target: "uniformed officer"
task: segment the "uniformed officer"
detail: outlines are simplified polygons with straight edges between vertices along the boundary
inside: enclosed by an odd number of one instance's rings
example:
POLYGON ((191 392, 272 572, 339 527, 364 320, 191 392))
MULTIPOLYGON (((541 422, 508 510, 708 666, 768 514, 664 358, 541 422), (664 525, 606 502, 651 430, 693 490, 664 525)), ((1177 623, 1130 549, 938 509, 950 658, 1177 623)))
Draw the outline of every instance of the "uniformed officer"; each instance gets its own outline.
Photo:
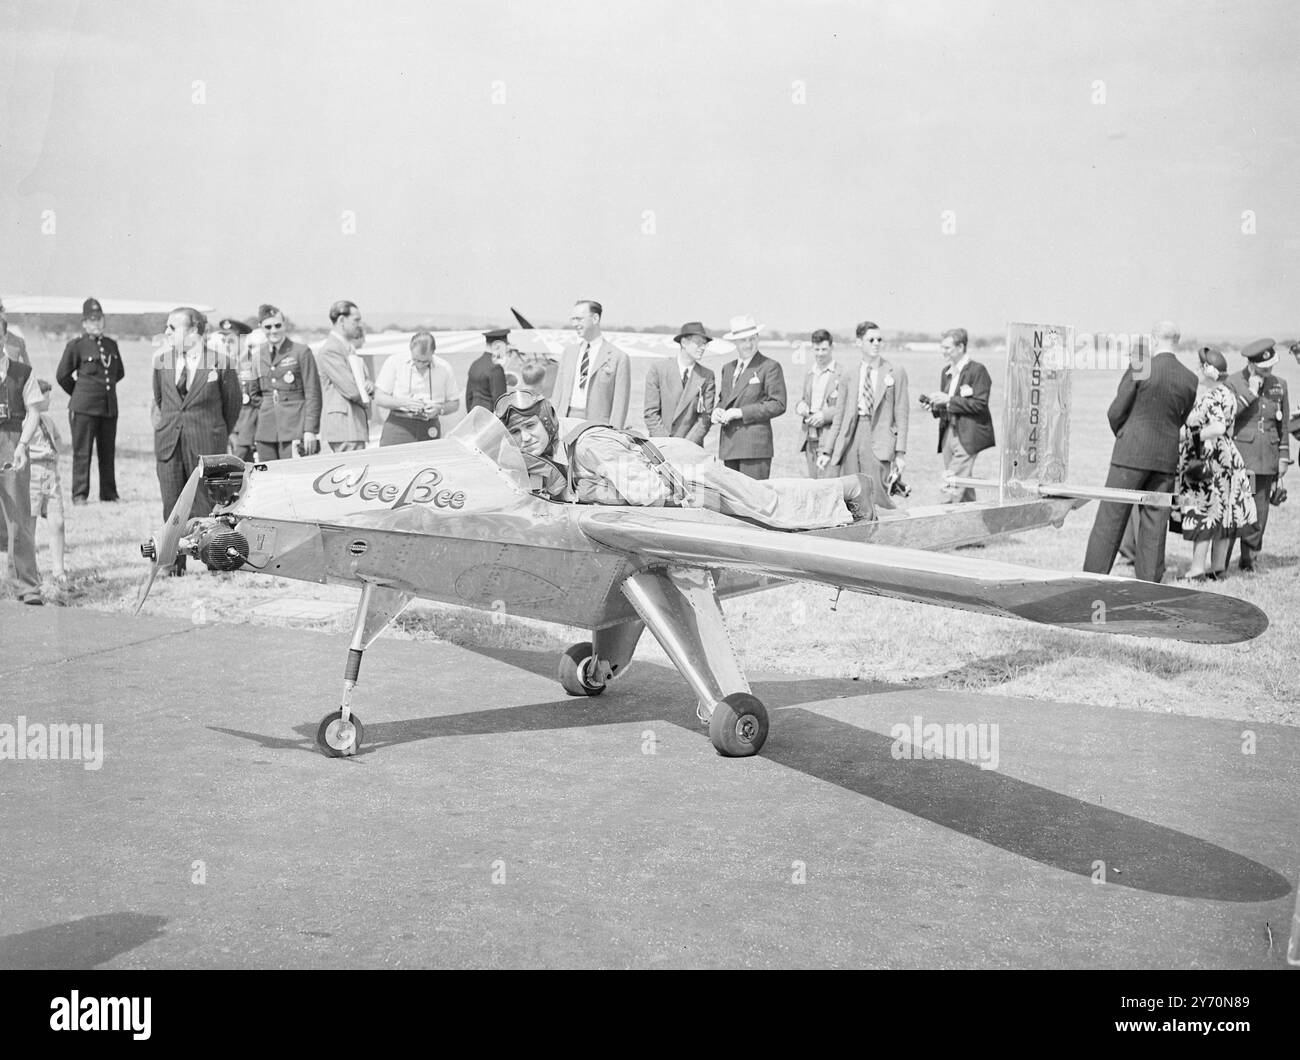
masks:
POLYGON ((322 393, 314 355, 307 345, 295 342, 287 337, 284 314, 275 306, 263 304, 259 310, 259 320, 268 342, 257 351, 257 377, 251 392, 251 400, 259 405, 255 436, 258 459, 264 461, 290 458, 299 446, 303 455, 313 455, 319 451, 319 435, 322 405, 322 393))
POLYGON ((57 382, 71 397, 69 408, 71 427, 73 462, 72 493, 74 505, 84 505, 89 500, 91 450, 98 452, 99 500, 112 503, 119 500, 115 477, 115 443, 118 415, 117 388, 124 375, 123 361, 116 342, 104 334, 104 315, 100 302, 89 297, 83 304, 83 333, 66 345, 56 373, 57 382))
MULTIPOLYGON (((1241 543, 1240 570, 1254 571, 1257 552, 1261 550, 1274 484, 1282 482, 1290 463, 1288 431, 1290 416, 1288 391, 1285 381, 1272 373, 1278 359, 1273 338, 1263 338, 1250 343, 1241 351, 1247 362, 1247 367, 1227 380, 1238 399, 1234 430, 1234 440, 1252 477, 1258 521, 1250 527, 1237 531, 1236 538, 1241 543)), ((1230 544, 1226 563, 1232 557, 1230 544)))
POLYGON ((255 352, 248 344, 248 336, 252 330, 248 325, 234 318, 223 318, 218 325, 217 344, 228 365, 236 367, 240 383, 241 405, 239 416, 230 440, 232 452, 243 461, 253 461, 255 434, 258 421, 258 405, 253 402, 252 395, 257 379, 257 360, 255 352))

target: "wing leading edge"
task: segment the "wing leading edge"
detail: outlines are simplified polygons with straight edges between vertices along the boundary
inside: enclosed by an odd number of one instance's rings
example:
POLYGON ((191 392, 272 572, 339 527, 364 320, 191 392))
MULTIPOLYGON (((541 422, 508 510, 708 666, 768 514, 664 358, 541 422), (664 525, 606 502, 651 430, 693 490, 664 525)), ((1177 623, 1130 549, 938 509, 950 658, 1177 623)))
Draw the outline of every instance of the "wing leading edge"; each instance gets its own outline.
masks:
POLYGON ((583 514, 578 525, 592 541, 642 559, 650 566, 725 568, 786 580, 821 582, 854 591, 1086 631, 1173 639, 1196 643, 1233 643, 1252 639, 1268 628, 1267 614, 1249 602, 1232 597, 1181 587, 1082 573, 1045 571, 988 561, 976 561, 924 551, 733 526, 658 519, 650 515, 596 510, 583 514))

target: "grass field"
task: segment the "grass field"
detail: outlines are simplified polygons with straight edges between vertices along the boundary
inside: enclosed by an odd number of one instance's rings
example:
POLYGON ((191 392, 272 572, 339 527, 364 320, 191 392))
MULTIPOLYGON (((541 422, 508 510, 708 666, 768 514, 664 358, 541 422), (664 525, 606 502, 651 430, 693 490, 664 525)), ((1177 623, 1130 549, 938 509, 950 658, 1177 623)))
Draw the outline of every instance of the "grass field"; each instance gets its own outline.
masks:
MULTIPOLYGON (((918 687, 983 691, 1028 698, 1103 704, 1145 710, 1297 724, 1300 671, 1293 659, 1300 632, 1300 497, 1273 510, 1259 573, 1234 576, 1215 590, 1248 599, 1268 612, 1272 625, 1262 637, 1242 645, 1211 647, 1070 632, 933 607, 846 594, 832 613, 830 589, 792 585, 731 602, 727 616, 744 662, 753 669, 878 680, 918 687)), ((142 341, 121 344, 128 371, 120 391, 117 474, 123 504, 70 507, 70 455, 60 457, 67 512, 69 590, 50 602, 126 613, 145 570, 137 546, 163 521, 148 418, 150 346, 142 341)), ((351 601, 356 591, 341 586, 318 586, 253 574, 208 574, 194 561, 188 578, 159 579, 145 611, 219 623, 247 621, 250 607, 282 597, 351 601)), ((419 602, 389 635, 480 645, 562 648, 577 638, 561 627, 419 602)), ((1073 381, 1070 481, 1082 484, 1104 483, 1112 441, 1104 416, 1118 377, 1114 371, 1076 371, 1073 381)), ((1063 570, 1079 570, 1096 506, 1090 505, 1071 515, 1062 530, 1039 530, 962 555, 1063 570)), ((916 407, 910 432, 907 474, 914 506, 937 502, 941 469, 935 420, 916 407)), ((768 349, 785 367, 791 411, 775 423, 778 453, 772 474, 803 474, 797 417, 792 412, 807 364, 793 364, 790 349, 768 349)), ((939 355, 889 351, 885 355, 907 370, 913 394, 938 388, 939 355)), ((28 345, 37 374, 52 380, 62 343, 29 333, 28 345)), ((633 419, 639 423, 646 359, 633 359, 633 419)), ((995 420, 1000 420, 1001 351, 982 357, 993 375, 995 420)), ((1187 568, 1190 545, 1170 539, 1170 577, 1187 568)), ((67 398, 56 386, 53 414, 67 438, 67 398)), ((976 463, 976 475, 995 478, 997 454, 985 452, 976 463)), ((45 526, 38 528, 38 559, 45 573, 50 569, 45 526)), ((1279 369, 1295 391, 1300 375, 1288 356, 1279 369)), ((648 635, 638 650, 639 657, 664 659, 648 635)), ((450 358, 461 382, 472 354, 450 358)), ((705 361, 717 370, 722 358, 705 361)), ((716 430, 705 445, 716 446, 716 430)))

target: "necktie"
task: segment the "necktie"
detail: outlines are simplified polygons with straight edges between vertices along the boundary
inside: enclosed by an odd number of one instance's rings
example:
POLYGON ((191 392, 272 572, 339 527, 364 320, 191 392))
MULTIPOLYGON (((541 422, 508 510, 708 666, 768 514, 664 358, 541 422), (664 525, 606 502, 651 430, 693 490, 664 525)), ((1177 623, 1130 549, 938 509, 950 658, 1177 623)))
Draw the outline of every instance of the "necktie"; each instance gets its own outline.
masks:
POLYGON ((684 391, 686 389, 690 375, 690 369, 688 368, 683 370, 682 377, 682 385, 684 391))
POLYGON ((188 362, 183 369, 180 381, 177 386, 178 391, 183 399, 187 395, 189 382, 189 366, 188 362))
POLYGON ((874 391, 871 382, 871 368, 864 368, 861 392, 861 407, 864 415, 870 415, 874 407, 874 391))
POLYGON ((590 343, 584 344, 580 368, 579 385, 582 389, 586 389, 589 374, 590 362, 589 353, 590 343))
POLYGON ((733 380, 733 388, 737 386, 743 373, 744 367, 738 360, 734 379, 733 380))

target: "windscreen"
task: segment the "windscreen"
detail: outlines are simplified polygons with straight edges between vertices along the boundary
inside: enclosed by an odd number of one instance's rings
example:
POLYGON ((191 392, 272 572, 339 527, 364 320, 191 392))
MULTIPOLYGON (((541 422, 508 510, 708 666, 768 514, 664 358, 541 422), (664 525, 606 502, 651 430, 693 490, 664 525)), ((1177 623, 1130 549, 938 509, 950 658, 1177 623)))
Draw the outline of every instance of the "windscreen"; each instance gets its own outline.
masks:
POLYGON ((479 407, 474 409, 449 433, 448 438, 456 440, 471 450, 482 454, 506 471, 525 493, 529 491, 529 480, 522 454, 501 422, 486 409, 479 407))

